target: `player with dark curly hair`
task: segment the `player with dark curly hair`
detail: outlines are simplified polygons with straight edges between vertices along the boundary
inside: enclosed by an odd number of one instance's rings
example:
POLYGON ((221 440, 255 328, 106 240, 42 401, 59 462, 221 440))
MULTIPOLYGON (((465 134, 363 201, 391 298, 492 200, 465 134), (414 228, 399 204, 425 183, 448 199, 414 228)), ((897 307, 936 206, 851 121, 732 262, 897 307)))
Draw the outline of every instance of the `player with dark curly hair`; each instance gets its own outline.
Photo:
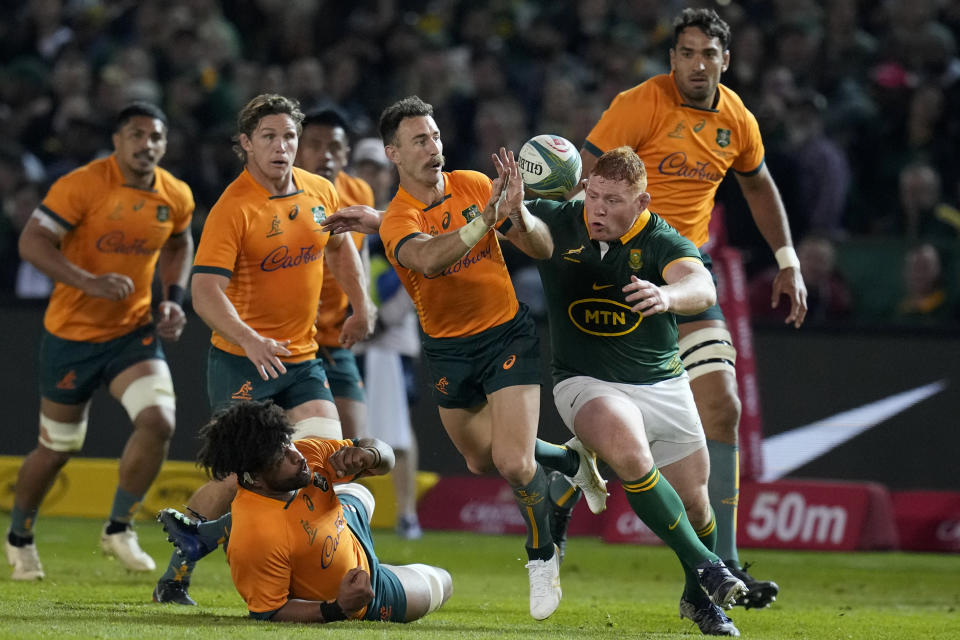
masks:
MULTIPOLYGON (((324 622, 353 619, 405 622, 415 620, 439 608, 452 594, 452 579, 446 570, 422 564, 395 566, 381 564, 375 554, 369 523, 375 506, 372 494, 362 485, 350 482, 358 477, 388 473, 395 464, 391 447, 373 437, 354 440, 304 439, 290 442, 294 431, 283 409, 271 402, 240 402, 216 414, 200 431, 201 445, 197 460, 219 481, 235 474, 239 486, 230 516, 232 520, 227 556, 235 586, 247 604, 251 617, 275 621, 324 622)), ((158 517, 185 560, 209 549, 208 531, 223 531, 223 523, 197 523, 169 508, 158 517)))

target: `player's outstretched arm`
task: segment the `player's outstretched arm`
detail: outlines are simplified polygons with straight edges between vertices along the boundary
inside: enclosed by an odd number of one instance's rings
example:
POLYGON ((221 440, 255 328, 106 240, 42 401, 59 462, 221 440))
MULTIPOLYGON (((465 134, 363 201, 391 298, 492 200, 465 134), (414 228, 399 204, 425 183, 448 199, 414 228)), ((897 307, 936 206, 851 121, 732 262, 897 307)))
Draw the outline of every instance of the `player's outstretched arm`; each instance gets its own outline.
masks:
POLYGON ((322 230, 335 234, 339 234, 351 231, 369 235, 378 233, 382 217, 382 212, 366 205, 353 205, 343 208, 329 216, 322 225, 322 230))
POLYGON ((524 187, 517 163, 512 152, 507 152, 502 147, 499 154, 492 157, 500 175, 505 177, 506 183, 498 203, 500 207, 505 207, 512 224, 505 237, 527 255, 536 260, 547 260, 553 253, 553 240, 547 225, 531 214, 523 203, 524 187))
POLYGON ((802 325, 807 311, 807 292, 793 246, 787 216, 777 188, 767 167, 763 165, 757 173, 749 176, 737 174, 737 178, 754 220, 759 230, 777 258, 780 270, 774 281, 771 303, 774 308, 778 306, 781 296, 786 295, 790 301, 790 310, 785 320, 798 328, 802 325))

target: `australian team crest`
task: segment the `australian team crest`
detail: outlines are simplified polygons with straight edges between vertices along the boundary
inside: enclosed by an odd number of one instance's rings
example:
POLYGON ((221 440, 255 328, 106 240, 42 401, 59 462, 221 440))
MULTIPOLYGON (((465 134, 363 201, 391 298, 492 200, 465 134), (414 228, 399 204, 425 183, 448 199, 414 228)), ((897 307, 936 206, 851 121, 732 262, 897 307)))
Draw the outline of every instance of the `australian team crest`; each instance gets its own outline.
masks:
POLYGON ((637 271, 641 269, 643 265, 642 254, 642 250, 638 249, 631 249, 630 254, 628 260, 629 265, 632 270, 637 271))
POLYGON ((311 208, 312 215, 314 220, 316 224, 322 224, 326 220, 325 209, 323 205, 318 205, 311 208))
POLYGON ((467 223, 471 222, 474 219, 481 215, 479 208, 476 204, 472 204, 466 209, 461 212, 467 223))
POLYGON ((725 147, 729 145, 731 141, 731 130, 727 129, 719 128, 717 130, 716 140, 717 144, 721 147, 725 147))
POLYGON ((158 205, 157 208, 156 219, 160 222, 165 222, 169 220, 170 216, 170 207, 165 205, 158 205))

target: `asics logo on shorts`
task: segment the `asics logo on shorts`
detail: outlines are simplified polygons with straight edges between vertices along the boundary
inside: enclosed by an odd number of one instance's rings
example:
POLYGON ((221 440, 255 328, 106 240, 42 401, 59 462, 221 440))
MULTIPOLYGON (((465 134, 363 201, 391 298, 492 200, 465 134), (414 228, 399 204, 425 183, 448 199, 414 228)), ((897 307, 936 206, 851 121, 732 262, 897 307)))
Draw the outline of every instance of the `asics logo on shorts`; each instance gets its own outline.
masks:
POLYGON ((148 346, 153 343, 154 339, 153 335, 149 335, 142 338, 141 342, 144 346, 148 346))
POLYGON ((253 398, 251 394, 252 388, 252 383, 249 381, 245 381, 241 387, 235 392, 231 396, 232 399, 237 400, 252 400, 253 398))
POLYGON ((509 370, 515 364, 516 360, 516 355, 514 354, 509 356, 502 366, 503 370, 509 370))
POLYGON ((75 370, 70 370, 64 376, 61 380, 57 382, 56 387, 59 389, 69 390, 76 389, 76 383, 77 375, 75 370))

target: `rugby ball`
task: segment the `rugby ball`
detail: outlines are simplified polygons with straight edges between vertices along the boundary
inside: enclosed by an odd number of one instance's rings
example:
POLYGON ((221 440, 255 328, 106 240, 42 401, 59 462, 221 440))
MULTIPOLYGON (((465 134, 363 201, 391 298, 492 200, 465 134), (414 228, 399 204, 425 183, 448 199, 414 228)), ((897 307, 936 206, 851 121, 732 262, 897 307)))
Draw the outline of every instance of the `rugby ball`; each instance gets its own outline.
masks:
POLYGON ((578 149, 569 141, 559 136, 543 134, 530 139, 521 147, 517 160, 518 167, 525 186, 534 195, 545 198, 560 198, 578 183, 581 173, 581 161, 578 149))

